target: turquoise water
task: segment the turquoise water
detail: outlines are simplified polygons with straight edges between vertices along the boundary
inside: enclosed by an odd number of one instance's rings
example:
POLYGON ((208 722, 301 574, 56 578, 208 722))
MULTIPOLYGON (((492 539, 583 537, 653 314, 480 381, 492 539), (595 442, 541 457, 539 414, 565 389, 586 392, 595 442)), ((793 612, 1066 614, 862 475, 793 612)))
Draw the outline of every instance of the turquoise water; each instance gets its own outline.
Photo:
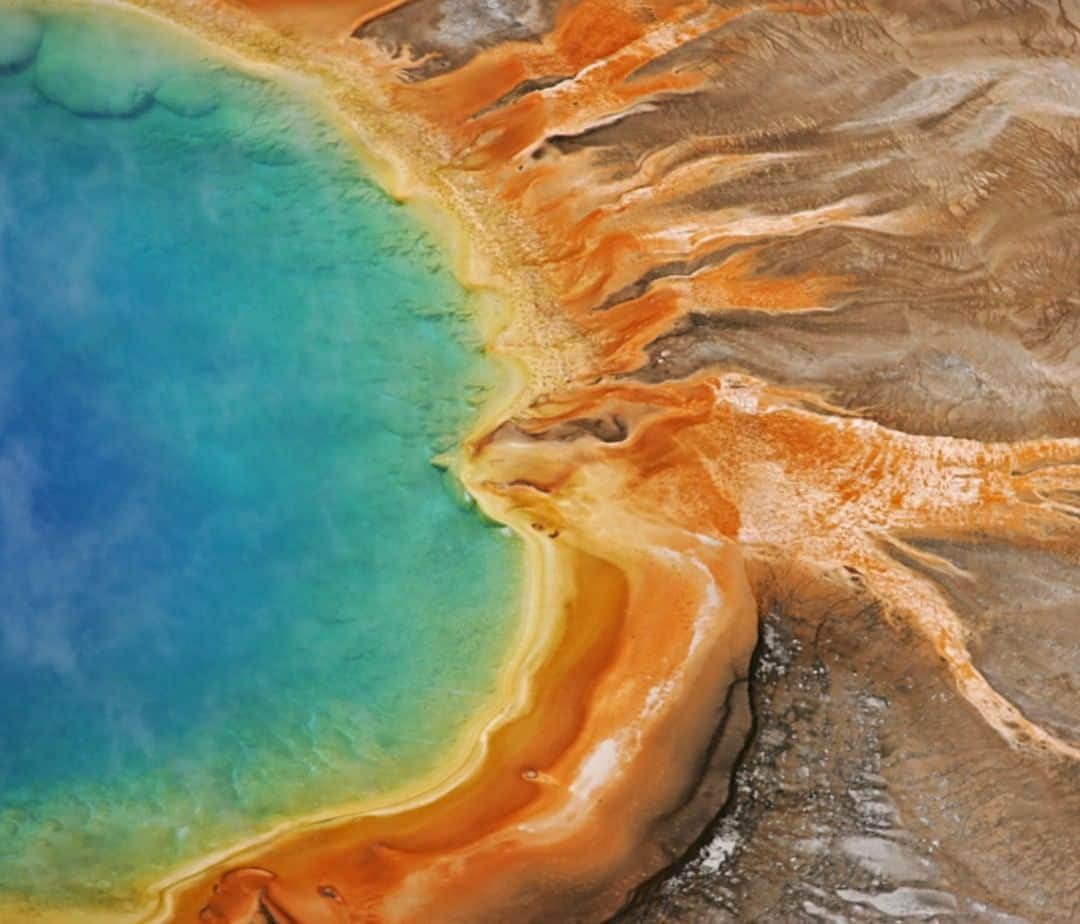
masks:
POLYGON ((430 459, 460 437, 493 380, 465 317, 468 300, 412 217, 368 182, 346 143, 296 91, 225 68, 183 37, 125 13, 30 14, 0 10, 0 737, 0 890, 62 902, 125 903, 142 885, 176 864, 251 834, 279 818, 393 790, 434 766, 490 692, 509 634, 518 587, 519 550, 510 538, 457 504, 430 459))

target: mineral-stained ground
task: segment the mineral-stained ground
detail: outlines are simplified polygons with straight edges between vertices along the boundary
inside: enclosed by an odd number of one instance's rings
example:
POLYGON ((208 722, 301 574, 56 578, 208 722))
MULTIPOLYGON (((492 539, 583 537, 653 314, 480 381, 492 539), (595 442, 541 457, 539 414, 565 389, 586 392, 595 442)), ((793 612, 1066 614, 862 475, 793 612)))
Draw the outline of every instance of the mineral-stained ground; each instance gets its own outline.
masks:
MULTIPOLYGON (((739 663, 711 771, 703 753, 696 791, 655 807, 653 853, 620 879, 620 923, 930 920, 1061 922, 1080 920, 1080 254, 1080 9, 1075 0, 815 0, 732 3, 701 0, 434 0, 336 3, 321 17, 285 0, 245 0, 280 33, 347 59, 384 81, 389 107, 423 123, 444 183, 507 214, 506 259, 530 268, 539 293, 501 344, 525 357, 535 391, 478 451, 507 473, 490 488, 537 510, 538 527, 570 543, 585 510, 632 509, 641 546, 678 534, 704 563, 721 542, 738 549, 757 601, 761 632, 747 682, 739 663), (748 683, 752 724, 739 710, 748 683)), ((546 866, 536 867, 531 902, 494 921, 593 921, 609 915, 611 901, 545 899, 546 866)), ((627 812, 646 811, 656 768, 627 812)))
POLYGON ((683 861, 641 889, 616 922, 717 922, 880 921, 901 918, 990 922, 1067 921, 1074 915, 1075 838, 1067 829, 1077 811, 1075 774, 1002 748, 940 675, 926 671, 933 655, 920 646, 898 645, 898 637, 872 605, 843 621, 824 616, 805 621, 778 607, 767 612, 751 681, 755 731, 736 771, 732 798, 683 861))
MULTIPOLYGON (((1063 461, 1080 462, 1080 6, 1069 2, 899 2, 648 4, 461 3, 420 0, 364 25, 358 35, 415 56, 405 75, 418 83, 448 81, 480 51, 513 41, 542 41, 562 22, 567 46, 604 44, 615 11, 641 12, 661 53, 644 50, 609 83, 589 83, 588 68, 603 69, 624 47, 536 66, 493 106, 510 108, 564 88, 589 114, 530 137, 528 164, 549 164, 550 185, 579 176, 580 221, 591 226, 596 286, 571 290, 593 315, 626 314, 631 332, 648 325, 641 360, 620 373, 649 384, 734 372, 797 390, 799 404, 829 421, 860 417, 900 434, 999 443, 1057 437, 1063 461)), ((754 725, 729 799, 684 859, 640 889, 619 921, 843 921, 905 917, 997 921, 1069 921, 1080 915, 1080 806, 1076 760, 1049 759, 1002 738, 959 694, 933 645, 894 619, 863 590, 821 592, 772 575, 751 682, 754 725)), ((1074 468, 1065 481, 1041 491, 1042 508, 1001 530, 979 522, 891 542, 883 521, 865 531, 878 553, 951 608, 975 668, 1031 721, 1064 742, 1080 739, 1080 485, 1074 468), (1049 504, 1059 516, 1053 527, 1037 522, 1049 504)), ((537 101, 532 119, 566 118, 537 101)))

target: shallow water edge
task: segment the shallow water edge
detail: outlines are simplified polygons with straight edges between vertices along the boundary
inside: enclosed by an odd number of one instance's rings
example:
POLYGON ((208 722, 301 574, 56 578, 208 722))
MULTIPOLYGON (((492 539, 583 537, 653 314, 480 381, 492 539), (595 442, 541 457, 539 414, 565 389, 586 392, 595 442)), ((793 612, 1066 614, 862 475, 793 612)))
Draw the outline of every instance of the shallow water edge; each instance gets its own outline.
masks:
MULTIPOLYGON (((315 81, 258 62, 238 59, 229 59, 229 67, 242 66, 245 72, 258 72, 260 77, 266 77, 288 83, 291 89, 301 88, 305 96, 311 102, 312 108, 323 112, 327 112, 327 105, 324 99, 318 94, 315 81)), ((45 8, 59 11, 93 9, 97 4, 9 4, 17 9, 38 10, 45 8)), ((139 99, 123 99, 117 104, 123 107, 130 107, 133 114, 141 109, 139 99)), ((425 780, 418 786, 415 782, 406 785, 405 790, 410 792, 431 786, 430 780, 425 780)), ((440 465, 458 467, 452 455, 440 460, 440 465)), ((215 45, 207 44, 207 51, 217 58, 221 58, 221 52, 215 45)), ((389 798, 379 797, 379 803, 400 801, 400 797, 393 796, 389 798)), ((335 124, 342 129, 348 129, 345 120, 336 117, 335 124)), ((63 917, 72 913, 71 908, 57 913, 63 919, 71 919, 63 917)), ((129 8, 119 5, 108 5, 113 9, 127 11, 129 8)), ((482 292, 477 296, 480 301, 490 301, 490 295, 485 297, 482 292)), ((187 41, 189 36, 177 34, 177 41, 187 41)), ((476 737, 470 733, 462 736, 463 742, 476 737)), ((437 779, 445 775, 442 769, 432 775, 437 779)), ((461 758, 455 756, 448 760, 446 764, 452 764, 461 758)), ((105 114, 122 117, 123 113, 111 111, 105 114)), ((167 26, 162 22, 161 27, 176 31, 173 26, 167 26)), ((488 720, 484 717, 478 717, 477 722, 482 723, 488 720)), ((325 814, 337 814, 340 809, 335 809, 325 814)), ((461 743, 458 750, 468 745, 461 743)), ((274 831, 265 837, 274 837, 274 831)), ((85 911, 88 916, 93 912, 85 911)), ((292 823, 283 827, 292 827, 292 823)), ((84 912, 79 911, 81 918, 84 912)), ((306 821, 312 821, 309 817, 306 821)), ((97 913, 93 913, 96 918, 97 913)))

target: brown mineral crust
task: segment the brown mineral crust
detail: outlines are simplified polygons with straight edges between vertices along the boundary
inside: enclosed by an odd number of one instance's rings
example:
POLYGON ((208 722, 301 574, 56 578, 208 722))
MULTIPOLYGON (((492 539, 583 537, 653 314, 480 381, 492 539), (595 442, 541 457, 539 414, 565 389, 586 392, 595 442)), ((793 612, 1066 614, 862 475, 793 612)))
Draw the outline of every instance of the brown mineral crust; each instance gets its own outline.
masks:
POLYGON ((424 79, 464 64, 482 50, 510 41, 527 41, 539 38, 553 27, 559 0, 504 0, 496 4, 481 0, 460 0, 454 3, 415 2, 398 4, 396 9, 367 20, 353 31, 356 38, 373 40, 394 54, 411 56, 414 61, 407 69, 408 79, 424 79))
MULTIPOLYGON (((638 364, 632 348, 654 341, 646 374, 651 378, 706 367, 740 369, 813 392, 854 411, 909 432, 999 440, 1080 433, 1075 351, 1080 228, 1075 208, 1079 132, 1067 102, 1080 87, 1070 61, 1075 33, 1052 5, 1028 5, 1009 16, 989 5, 974 21, 946 8, 918 11, 850 5, 669 5, 669 35, 633 19, 634 4, 569 4, 560 28, 544 39, 494 48, 453 71, 402 89, 402 103, 422 109, 459 139, 455 165, 485 170, 503 196, 538 222, 567 307, 582 315, 601 305, 610 317, 580 321, 590 333, 616 335, 626 365, 638 364), (675 318, 693 312, 701 323, 681 326, 674 345, 655 335, 675 318), (581 67, 581 36, 598 34, 592 68, 581 67), (659 350, 671 349, 677 359, 658 368, 659 350)), ((437 4, 416 3, 403 9, 435 11, 437 4)))
POLYGON ((905 564, 933 577, 944 590, 968 633, 973 661, 990 682, 1034 720, 1064 737, 1080 741, 1080 613, 1080 560, 1018 545, 969 538, 967 542, 940 540, 913 540, 910 545, 937 558, 938 566, 908 557, 905 564))
MULTIPOLYGON (((931 652, 911 632, 887 624, 871 599, 817 592, 810 599, 786 590, 784 601, 771 601, 763 617, 763 638, 750 678, 756 735, 737 769, 727 809, 702 836, 695 851, 668 876, 645 884, 614 924, 735 924, 739 922, 880 922, 899 918, 1003 924, 1026 921, 1063 924, 1080 914, 1080 862, 1074 848, 1079 786, 1075 765, 1037 760, 993 735, 959 696, 931 652)), ((807 575, 783 573, 784 587, 802 584, 807 575)))
POLYGON ((627 920, 870 920, 909 914, 993 921, 1067 921, 1076 915, 1077 730, 1076 569, 1080 556, 1080 120, 1079 15, 1069 3, 715 2, 704 0, 581 0, 491 3, 426 0, 334 6, 333 22, 302 4, 247 2, 316 57, 325 52, 378 82, 389 110, 412 119, 429 143, 423 155, 437 180, 492 220, 488 245, 535 285, 496 344, 524 364, 530 383, 519 405, 469 448, 468 472, 495 512, 591 562, 563 638, 589 637, 618 610, 622 638, 582 683, 559 686, 559 647, 536 681, 550 692, 496 740, 478 777, 430 805, 293 836, 207 871, 180 890, 176 918, 241 923, 290 915, 297 921, 599 921, 690 842, 706 814, 723 808, 728 771, 746 726, 738 701, 749 625, 745 568, 776 567, 755 585, 762 612, 776 599, 795 601, 769 617, 798 683, 773 677, 768 637, 758 653, 754 740, 742 761, 729 811, 671 883, 644 889, 627 920), (626 588, 621 603, 587 597, 597 573, 626 588), (716 653, 711 672, 694 653, 699 624, 716 653), (624 756, 617 773, 593 775, 612 750, 624 756), (618 737, 621 726, 639 730, 638 746, 618 737), (878 795, 843 801, 845 787, 878 795))

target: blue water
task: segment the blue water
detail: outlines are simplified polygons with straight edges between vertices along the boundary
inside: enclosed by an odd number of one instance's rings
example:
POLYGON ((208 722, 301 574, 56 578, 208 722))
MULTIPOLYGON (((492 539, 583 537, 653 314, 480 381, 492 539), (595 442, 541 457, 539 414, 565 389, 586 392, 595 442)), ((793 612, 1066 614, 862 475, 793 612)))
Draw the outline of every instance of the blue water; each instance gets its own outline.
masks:
POLYGON ((255 832, 281 817, 395 789, 433 767, 491 691, 513 617, 519 551, 509 538, 457 504, 430 459, 459 439, 493 380, 466 319, 467 298, 411 216, 368 182, 349 147, 298 92, 224 68, 182 37, 116 13, 16 14, 0 10, 0 738, 0 890, 70 902, 119 903, 136 900, 139 887, 177 863, 255 832))

